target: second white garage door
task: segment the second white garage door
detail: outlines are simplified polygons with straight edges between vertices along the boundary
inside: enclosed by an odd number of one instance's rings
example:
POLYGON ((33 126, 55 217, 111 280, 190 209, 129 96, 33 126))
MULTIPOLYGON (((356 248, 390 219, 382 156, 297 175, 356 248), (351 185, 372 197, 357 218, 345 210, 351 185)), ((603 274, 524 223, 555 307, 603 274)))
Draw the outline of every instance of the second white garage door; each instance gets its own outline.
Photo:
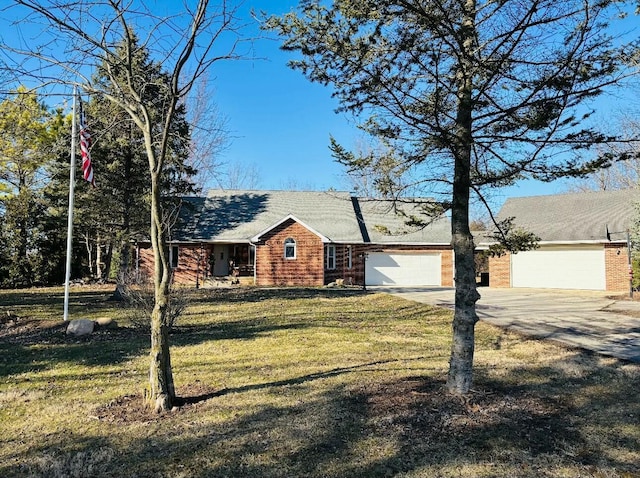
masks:
POLYGON ((601 245, 588 248, 574 249, 561 247, 553 248, 543 248, 532 251, 520 252, 511 256, 512 287, 519 287, 599 290, 605 290, 606 286, 605 263, 604 249, 601 245))
POLYGON ((370 253, 366 261, 366 285, 437 286, 441 285, 441 253, 415 254, 370 253))

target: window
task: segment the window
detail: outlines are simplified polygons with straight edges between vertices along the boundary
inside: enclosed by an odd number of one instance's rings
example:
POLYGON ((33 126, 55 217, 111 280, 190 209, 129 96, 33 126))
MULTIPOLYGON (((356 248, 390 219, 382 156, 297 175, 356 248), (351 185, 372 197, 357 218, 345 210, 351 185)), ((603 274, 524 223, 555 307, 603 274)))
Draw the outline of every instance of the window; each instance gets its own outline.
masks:
POLYGON ((327 245, 326 254, 326 269, 331 270, 335 269, 336 267, 336 249, 335 245, 327 245))
POLYGON ((347 246, 347 268, 350 269, 352 268, 352 246, 348 245, 350 246, 347 246))
POLYGON ((178 266, 179 251, 179 247, 177 246, 171 246, 170 251, 170 267, 173 268, 177 268, 178 266))
POLYGON ((285 259, 296 259, 296 244, 295 240, 291 238, 287 238, 284 242, 284 255, 285 259))

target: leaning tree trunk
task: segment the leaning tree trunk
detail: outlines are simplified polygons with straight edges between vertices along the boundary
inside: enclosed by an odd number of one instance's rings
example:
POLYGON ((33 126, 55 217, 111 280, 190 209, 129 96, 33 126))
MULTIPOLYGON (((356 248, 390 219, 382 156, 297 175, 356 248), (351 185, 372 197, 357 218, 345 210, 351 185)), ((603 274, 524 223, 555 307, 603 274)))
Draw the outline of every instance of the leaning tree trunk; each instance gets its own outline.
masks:
POLYGON ((160 199, 160 182, 159 173, 152 171, 151 224, 151 237, 155 262, 154 272, 155 304, 151 317, 150 386, 147 397, 148 405, 157 412, 165 411, 171 409, 175 400, 175 390, 172 372, 169 343, 169 326, 167 322, 167 310, 170 298, 170 277, 168 251, 166 240, 166 230, 163 224, 160 199))
POLYGON ((460 66, 458 73, 458 109, 456 119, 457 126, 453 143, 455 162, 451 223, 452 231, 452 243, 455 259, 455 307, 453 323, 453 338, 447 384, 449 390, 454 393, 465 394, 471 389, 475 338, 474 333, 475 325, 478 320, 475 305, 480 296, 477 291, 475 279, 474 246, 473 239, 469 227, 469 203, 471 182, 472 122, 473 61, 471 57, 475 42, 475 0, 465 0, 464 11, 460 35, 462 46, 460 66))

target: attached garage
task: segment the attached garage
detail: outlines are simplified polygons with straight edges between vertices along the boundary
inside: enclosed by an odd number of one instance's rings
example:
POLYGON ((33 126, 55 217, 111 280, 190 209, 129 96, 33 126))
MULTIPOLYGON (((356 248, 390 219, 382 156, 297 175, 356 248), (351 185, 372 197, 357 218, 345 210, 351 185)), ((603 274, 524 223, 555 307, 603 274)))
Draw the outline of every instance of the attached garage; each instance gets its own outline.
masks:
POLYGON ((366 262, 366 272, 365 276, 367 285, 389 285, 412 286, 440 286, 442 279, 442 259, 440 253, 382 253, 369 253, 366 262))
POLYGON ((511 271, 512 287, 548 288, 567 289, 606 290, 605 250, 602 245, 583 246, 578 247, 572 246, 557 246, 553 247, 543 246, 536 250, 523 252, 511 255, 511 271))

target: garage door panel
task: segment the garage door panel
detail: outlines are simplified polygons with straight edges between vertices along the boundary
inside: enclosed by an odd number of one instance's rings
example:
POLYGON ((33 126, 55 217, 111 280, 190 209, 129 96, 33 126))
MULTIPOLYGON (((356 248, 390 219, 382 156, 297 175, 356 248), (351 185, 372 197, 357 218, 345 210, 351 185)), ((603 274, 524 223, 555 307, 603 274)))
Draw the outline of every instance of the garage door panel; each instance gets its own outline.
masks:
POLYGON ((439 253, 421 254, 405 254, 369 253, 366 264, 366 285, 437 285, 441 285, 441 257, 439 253))
POLYGON ((512 287, 519 287, 573 289, 604 290, 606 286, 604 248, 594 248, 581 250, 571 249, 560 249, 525 251, 512 255, 512 287))

